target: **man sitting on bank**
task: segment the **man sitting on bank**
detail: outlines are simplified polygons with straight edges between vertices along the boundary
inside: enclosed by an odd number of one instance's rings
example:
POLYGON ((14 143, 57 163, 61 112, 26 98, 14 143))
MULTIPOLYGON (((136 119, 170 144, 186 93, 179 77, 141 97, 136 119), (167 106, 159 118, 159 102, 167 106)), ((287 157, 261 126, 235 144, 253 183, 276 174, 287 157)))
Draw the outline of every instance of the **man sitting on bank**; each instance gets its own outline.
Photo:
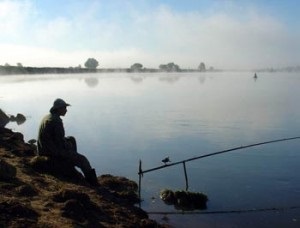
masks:
POLYGON ((61 160, 65 159, 81 169, 84 175, 87 182, 94 186, 98 185, 97 177, 95 171, 91 166, 87 158, 83 155, 77 152, 76 142, 74 137, 65 137, 65 132, 62 120, 59 116, 65 116, 67 110, 67 106, 71 106, 62 99, 58 98, 54 102, 49 114, 45 116, 41 122, 39 129, 37 145, 38 155, 52 157, 57 158, 61 160))

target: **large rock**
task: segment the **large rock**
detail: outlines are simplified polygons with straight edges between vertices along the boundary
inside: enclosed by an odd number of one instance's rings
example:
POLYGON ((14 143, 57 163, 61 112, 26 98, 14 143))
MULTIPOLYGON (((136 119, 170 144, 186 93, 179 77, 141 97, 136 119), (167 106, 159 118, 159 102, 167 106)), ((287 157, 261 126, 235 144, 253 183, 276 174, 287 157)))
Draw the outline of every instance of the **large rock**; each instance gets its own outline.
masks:
POLYGON ((5 161, 1 159, 0 160, 0 179, 5 180, 10 180, 15 178, 16 176, 16 168, 13 166, 9 164, 5 161))

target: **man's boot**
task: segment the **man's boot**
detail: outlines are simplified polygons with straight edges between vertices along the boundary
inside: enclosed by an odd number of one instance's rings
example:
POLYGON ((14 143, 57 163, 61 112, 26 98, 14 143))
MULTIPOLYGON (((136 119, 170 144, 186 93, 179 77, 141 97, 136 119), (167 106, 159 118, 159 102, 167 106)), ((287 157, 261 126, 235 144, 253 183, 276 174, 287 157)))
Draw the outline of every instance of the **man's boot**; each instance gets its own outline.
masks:
POLYGON ((99 185, 95 170, 96 169, 92 169, 86 173, 85 174, 85 178, 88 183, 93 186, 97 186, 99 185))

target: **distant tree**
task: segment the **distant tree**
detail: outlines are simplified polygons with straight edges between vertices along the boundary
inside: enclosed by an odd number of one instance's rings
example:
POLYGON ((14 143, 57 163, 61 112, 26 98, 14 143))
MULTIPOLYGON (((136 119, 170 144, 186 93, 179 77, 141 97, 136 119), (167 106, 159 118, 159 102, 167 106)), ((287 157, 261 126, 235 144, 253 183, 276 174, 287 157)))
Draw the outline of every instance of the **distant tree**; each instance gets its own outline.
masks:
POLYGON ((134 63, 130 68, 132 69, 130 70, 136 71, 140 71, 143 67, 143 65, 139 63, 134 63))
POLYGON ((10 67, 10 64, 6 63, 5 62, 5 67, 10 67))
POLYGON ((85 67, 91 69, 96 69, 97 68, 99 64, 97 60, 93 58, 88 58, 86 62, 85 63, 85 67))
POLYGON ((180 67, 176 64, 175 65, 172 61, 172 63, 164 64, 159 65, 159 69, 163 71, 172 72, 176 72, 180 71, 180 67))
POLYGON ((169 71, 176 71, 176 72, 180 70, 179 66, 177 64, 171 63, 169 63, 167 64, 169 71))
POLYGON ((23 67, 22 63, 17 63, 17 66, 21 68, 22 67, 23 67))
POLYGON ((201 62, 198 68, 200 70, 198 71, 205 72, 206 71, 206 67, 204 63, 202 62, 201 62))
POLYGON ((160 64, 159 67, 160 70, 167 71, 167 65, 165 64, 160 64))

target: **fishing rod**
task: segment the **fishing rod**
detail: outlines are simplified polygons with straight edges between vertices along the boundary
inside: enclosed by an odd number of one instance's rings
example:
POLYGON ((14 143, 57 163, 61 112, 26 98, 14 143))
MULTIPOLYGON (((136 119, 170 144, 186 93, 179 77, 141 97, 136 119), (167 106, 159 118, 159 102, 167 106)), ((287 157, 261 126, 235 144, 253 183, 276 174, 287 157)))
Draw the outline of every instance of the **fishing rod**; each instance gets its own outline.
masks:
POLYGON ((186 163, 195 160, 217 155, 234 151, 243 149, 257 146, 267 144, 298 139, 300 139, 300 136, 297 137, 285 138, 274 140, 257 143, 247 145, 224 150, 206 154, 199 156, 194 157, 184 160, 176 162, 170 163, 166 163, 169 162, 169 158, 164 159, 165 164, 157 167, 151 168, 146 170, 142 170, 142 162, 140 159, 139 164, 139 169, 138 173, 139 177, 139 199, 141 199, 141 177, 142 179, 144 173, 146 173, 158 170, 177 165, 182 164, 183 164, 184 173, 186 190, 187 191, 189 187, 188 177, 186 167, 186 163))
POLYGON ((296 137, 286 138, 274 140, 251 144, 245 146, 241 146, 224 150, 203 155, 194 157, 184 160, 172 163, 165 164, 157 167, 145 170, 142 170, 141 167, 141 160, 140 162, 140 166, 138 174, 141 175, 142 175, 149 172, 165 168, 176 165, 180 164, 184 164, 184 168, 185 167, 185 163, 188 162, 195 160, 220 154, 227 153, 229 152, 243 149, 257 146, 267 144, 285 141, 291 140, 300 139, 300 136, 296 137))

